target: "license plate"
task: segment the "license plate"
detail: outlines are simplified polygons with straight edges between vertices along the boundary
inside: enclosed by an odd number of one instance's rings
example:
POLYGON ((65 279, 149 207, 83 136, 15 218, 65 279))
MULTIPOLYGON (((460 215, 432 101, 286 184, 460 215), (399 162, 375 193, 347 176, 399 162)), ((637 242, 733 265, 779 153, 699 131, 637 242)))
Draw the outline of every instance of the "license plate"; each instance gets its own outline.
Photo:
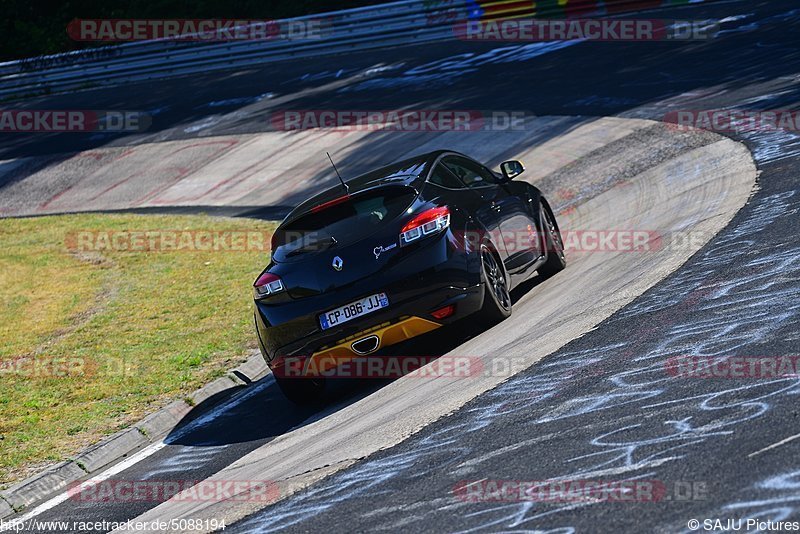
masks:
POLYGON ((342 324, 356 318, 366 315, 375 311, 390 306, 386 293, 379 293, 324 313, 320 317, 320 323, 323 330, 342 324))

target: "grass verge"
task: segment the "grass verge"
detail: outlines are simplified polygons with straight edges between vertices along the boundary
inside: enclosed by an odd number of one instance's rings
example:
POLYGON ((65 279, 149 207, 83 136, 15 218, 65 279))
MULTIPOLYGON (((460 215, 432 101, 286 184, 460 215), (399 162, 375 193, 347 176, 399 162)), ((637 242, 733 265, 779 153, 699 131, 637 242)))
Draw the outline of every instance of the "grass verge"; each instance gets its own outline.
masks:
POLYGON ((176 398, 185 396, 243 361, 249 349, 256 348, 252 326, 252 282, 268 261, 268 242, 275 223, 199 216, 90 215, 0 220, 0 380, 0 487, 22 479, 49 463, 61 461, 106 436, 128 426, 176 398), (144 240, 138 232, 152 232, 144 240))

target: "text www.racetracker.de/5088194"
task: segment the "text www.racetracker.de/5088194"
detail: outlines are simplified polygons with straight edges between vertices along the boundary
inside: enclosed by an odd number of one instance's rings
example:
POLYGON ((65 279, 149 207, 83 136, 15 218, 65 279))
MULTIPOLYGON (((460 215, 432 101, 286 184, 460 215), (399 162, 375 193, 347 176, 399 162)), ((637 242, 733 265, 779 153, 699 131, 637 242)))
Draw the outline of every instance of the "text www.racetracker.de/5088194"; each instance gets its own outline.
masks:
POLYGON ((0 532, 108 532, 112 531, 129 532, 155 531, 164 532, 173 532, 197 530, 212 531, 225 530, 226 525, 224 520, 208 519, 182 519, 147 521, 137 521, 131 520, 123 522, 105 521, 40 521, 35 519, 24 521, 19 520, 7 521, 0 519, 0 532))

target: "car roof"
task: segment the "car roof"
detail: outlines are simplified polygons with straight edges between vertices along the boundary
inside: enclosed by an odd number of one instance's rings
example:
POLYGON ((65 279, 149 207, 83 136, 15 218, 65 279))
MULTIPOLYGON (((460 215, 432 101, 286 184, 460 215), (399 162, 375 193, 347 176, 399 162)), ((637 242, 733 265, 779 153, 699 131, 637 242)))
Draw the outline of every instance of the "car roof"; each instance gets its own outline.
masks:
MULTIPOLYGON (((403 186, 412 187, 419 191, 427 176, 431 167, 440 155, 447 153, 457 153, 447 150, 436 150, 384 166, 346 181, 351 196, 377 187, 390 186, 403 186)), ((299 205, 284 219, 283 224, 293 221, 309 212, 312 208, 341 197, 346 193, 340 184, 331 187, 311 197, 299 205)))

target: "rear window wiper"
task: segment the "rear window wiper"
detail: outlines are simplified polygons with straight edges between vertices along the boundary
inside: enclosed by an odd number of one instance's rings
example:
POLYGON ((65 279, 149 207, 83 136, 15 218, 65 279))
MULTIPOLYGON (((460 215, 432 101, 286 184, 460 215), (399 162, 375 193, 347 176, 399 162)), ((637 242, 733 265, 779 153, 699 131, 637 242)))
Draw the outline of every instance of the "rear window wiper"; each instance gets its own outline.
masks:
POLYGON ((293 250, 285 255, 287 258, 303 254, 312 250, 320 251, 329 249, 338 244, 337 240, 331 236, 330 237, 317 241, 305 244, 299 248, 293 250))

